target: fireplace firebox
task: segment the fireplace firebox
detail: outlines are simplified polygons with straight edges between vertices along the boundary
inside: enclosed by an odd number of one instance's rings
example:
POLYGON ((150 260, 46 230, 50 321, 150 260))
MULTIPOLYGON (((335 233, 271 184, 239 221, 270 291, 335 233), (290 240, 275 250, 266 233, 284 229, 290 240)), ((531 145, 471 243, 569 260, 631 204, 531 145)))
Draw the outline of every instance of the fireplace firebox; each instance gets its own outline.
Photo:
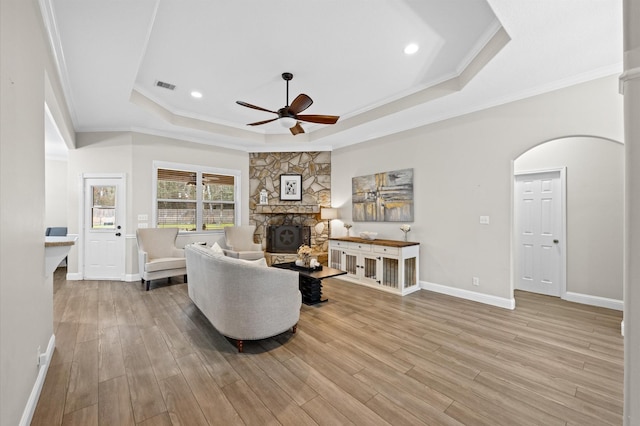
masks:
POLYGON ((269 225, 267 231, 267 244, 266 251, 272 253, 296 253, 298 248, 303 244, 310 245, 310 240, 311 232, 309 226, 295 225, 269 225))

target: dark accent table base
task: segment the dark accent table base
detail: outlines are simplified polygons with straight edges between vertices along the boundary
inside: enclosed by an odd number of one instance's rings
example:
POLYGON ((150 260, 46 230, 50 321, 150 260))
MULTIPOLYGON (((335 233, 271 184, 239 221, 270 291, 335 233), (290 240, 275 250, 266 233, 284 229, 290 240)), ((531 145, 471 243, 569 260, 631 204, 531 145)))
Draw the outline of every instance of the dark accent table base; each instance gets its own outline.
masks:
POLYGON ((322 284, 321 280, 316 278, 300 275, 299 280, 299 287, 302 294, 302 300, 306 305, 312 305, 329 301, 326 299, 322 299, 322 284))
POLYGON ((320 269, 315 271, 303 270, 295 265, 295 262, 286 262, 288 263, 274 264, 272 267, 291 270, 299 273, 299 288, 302 295, 302 302, 307 305, 313 305, 329 301, 322 298, 322 279, 346 274, 346 271, 344 271, 324 266, 320 269))

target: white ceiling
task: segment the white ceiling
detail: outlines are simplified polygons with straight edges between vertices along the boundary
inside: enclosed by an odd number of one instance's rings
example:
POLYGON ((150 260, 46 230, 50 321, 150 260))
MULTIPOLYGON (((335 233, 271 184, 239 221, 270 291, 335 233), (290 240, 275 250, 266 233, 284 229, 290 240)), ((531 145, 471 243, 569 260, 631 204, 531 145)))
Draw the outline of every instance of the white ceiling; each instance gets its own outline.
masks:
POLYGON ((622 1, 616 0, 327 0, 323 1, 249 0, 231 2, 196 0, 44 0, 44 11, 76 131, 132 130, 250 151, 335 149, 579 82, 619 72, 622 68, 622 1), (304 92, 315 101, 305 114, 341 115, 341 119, 334 126, 303 124, 306 134, 293 136, 276 122, 250 128, 246 123, 275 118, 273 114, 236 105, 237 99, 275 111, 286 104, 283 72, 292 72, 289 100, 304 92), (410 41, 421 45, 416 55, 406 56, 402 50, 410 41), (177 85, 174 92, 155 86, 157 80, 177 85), (190 97, 192 89, 204 93, 202 100, 190 97))

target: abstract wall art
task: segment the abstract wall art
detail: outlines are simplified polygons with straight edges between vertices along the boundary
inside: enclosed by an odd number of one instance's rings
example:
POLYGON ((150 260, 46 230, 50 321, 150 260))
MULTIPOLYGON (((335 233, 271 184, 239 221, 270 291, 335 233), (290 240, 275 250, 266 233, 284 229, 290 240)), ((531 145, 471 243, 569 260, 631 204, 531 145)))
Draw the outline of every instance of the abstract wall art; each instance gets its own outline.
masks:
POLYGON ((363 222, 412 222, 414 218, 413 197, 413 169, 397 170, 352 178, 352 215, 354 221, 363 222))

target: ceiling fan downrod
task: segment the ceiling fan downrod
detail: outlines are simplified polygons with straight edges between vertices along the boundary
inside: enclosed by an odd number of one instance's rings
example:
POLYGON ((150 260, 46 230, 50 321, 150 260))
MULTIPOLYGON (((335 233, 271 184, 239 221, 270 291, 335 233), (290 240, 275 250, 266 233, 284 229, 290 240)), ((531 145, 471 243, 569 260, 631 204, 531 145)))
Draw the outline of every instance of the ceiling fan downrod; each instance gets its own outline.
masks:
POLYGON ((293 79, 293 74, 288 72, 284 72, 283 74, 282 72, 282 77, 286 82, 286 101, 285 108, 289 108, 289 81, 293 79))

